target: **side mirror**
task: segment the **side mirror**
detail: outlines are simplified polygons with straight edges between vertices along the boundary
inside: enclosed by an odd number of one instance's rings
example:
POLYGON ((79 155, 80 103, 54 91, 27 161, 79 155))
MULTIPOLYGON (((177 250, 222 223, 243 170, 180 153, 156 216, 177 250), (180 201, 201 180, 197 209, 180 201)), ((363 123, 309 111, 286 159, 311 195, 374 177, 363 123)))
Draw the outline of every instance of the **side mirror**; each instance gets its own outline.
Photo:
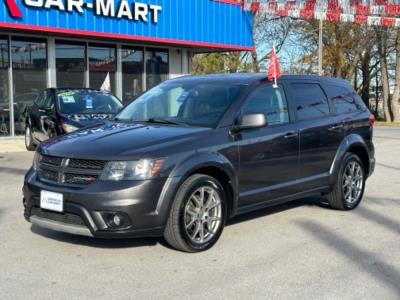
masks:
POLYGON ((232 131, 234 133, 247 129, 252 129, 266 127, 267 125, 267 120, 264 113, 249 113, 241 116, 238 121, 236 125, 233 126, 232 131))

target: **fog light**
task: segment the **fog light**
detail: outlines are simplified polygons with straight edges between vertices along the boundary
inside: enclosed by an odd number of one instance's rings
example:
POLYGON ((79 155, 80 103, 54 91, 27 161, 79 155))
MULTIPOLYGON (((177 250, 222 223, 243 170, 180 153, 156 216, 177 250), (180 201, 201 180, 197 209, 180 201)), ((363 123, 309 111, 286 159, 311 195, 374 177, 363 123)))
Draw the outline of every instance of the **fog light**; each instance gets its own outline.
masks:
POLYGON ((121 218, 119 217, 121 216, 115 215, 114 214, 113 220, 113 224, 114 222, 115 226, 120 226, 122 222, 121 218))

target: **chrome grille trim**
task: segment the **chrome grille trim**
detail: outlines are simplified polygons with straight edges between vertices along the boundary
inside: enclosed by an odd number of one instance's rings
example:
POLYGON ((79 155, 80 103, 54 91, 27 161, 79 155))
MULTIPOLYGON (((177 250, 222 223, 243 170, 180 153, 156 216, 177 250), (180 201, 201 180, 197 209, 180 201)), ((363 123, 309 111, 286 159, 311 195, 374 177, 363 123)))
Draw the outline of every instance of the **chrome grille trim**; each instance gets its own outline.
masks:
POLYGON ((39 179, 45 182, 71 186, 84 186, 94 182, 99 178, 106 163, 106 161, 96 160, 78 159, 55 157, 46 155, 42 155, 39 162, 39 179), (83 166, 83 168, 77 168, 77 166, 83 166), (57 179, 55 179, 55 172, 57 175, 57 179))

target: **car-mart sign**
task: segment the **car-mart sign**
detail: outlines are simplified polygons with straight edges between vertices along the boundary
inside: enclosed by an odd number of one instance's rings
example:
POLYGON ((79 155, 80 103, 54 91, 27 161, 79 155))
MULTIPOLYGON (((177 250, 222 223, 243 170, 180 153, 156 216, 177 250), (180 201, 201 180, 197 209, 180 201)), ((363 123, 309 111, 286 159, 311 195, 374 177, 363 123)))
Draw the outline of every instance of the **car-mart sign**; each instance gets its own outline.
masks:
MULTIPOLYGON (((162 6, 151 4, 147 4, 139 2, 128 2, 128 0, 120 0, 119 3, 115 3, 114 0, 95 0, 92 2, 86 2, 82 0, 24 0, 24 6, 39 9, 54 9, 60 11, 75 12, 83 14, 85 10, 92 10, 95 15, 116 18, 125 18, 131 20, 147 22, 150 21, 154 23, 158 23, 159 15, 162 10, 162 6)), ((21 18, 22 14, 20 9, 15 0, 5 0, 6 5, 12 17, 21 18)))

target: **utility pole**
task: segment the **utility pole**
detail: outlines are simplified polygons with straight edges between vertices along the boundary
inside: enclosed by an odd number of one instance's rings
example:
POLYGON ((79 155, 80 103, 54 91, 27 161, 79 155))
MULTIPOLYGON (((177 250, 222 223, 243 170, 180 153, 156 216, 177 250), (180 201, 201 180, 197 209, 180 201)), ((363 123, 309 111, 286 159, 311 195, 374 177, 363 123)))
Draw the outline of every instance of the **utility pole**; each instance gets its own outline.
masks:
POLYGON ((318 50, 318 73, 321 77, 323 74, 323 22, 322 17, 319 22, 319 31, 318 50))

